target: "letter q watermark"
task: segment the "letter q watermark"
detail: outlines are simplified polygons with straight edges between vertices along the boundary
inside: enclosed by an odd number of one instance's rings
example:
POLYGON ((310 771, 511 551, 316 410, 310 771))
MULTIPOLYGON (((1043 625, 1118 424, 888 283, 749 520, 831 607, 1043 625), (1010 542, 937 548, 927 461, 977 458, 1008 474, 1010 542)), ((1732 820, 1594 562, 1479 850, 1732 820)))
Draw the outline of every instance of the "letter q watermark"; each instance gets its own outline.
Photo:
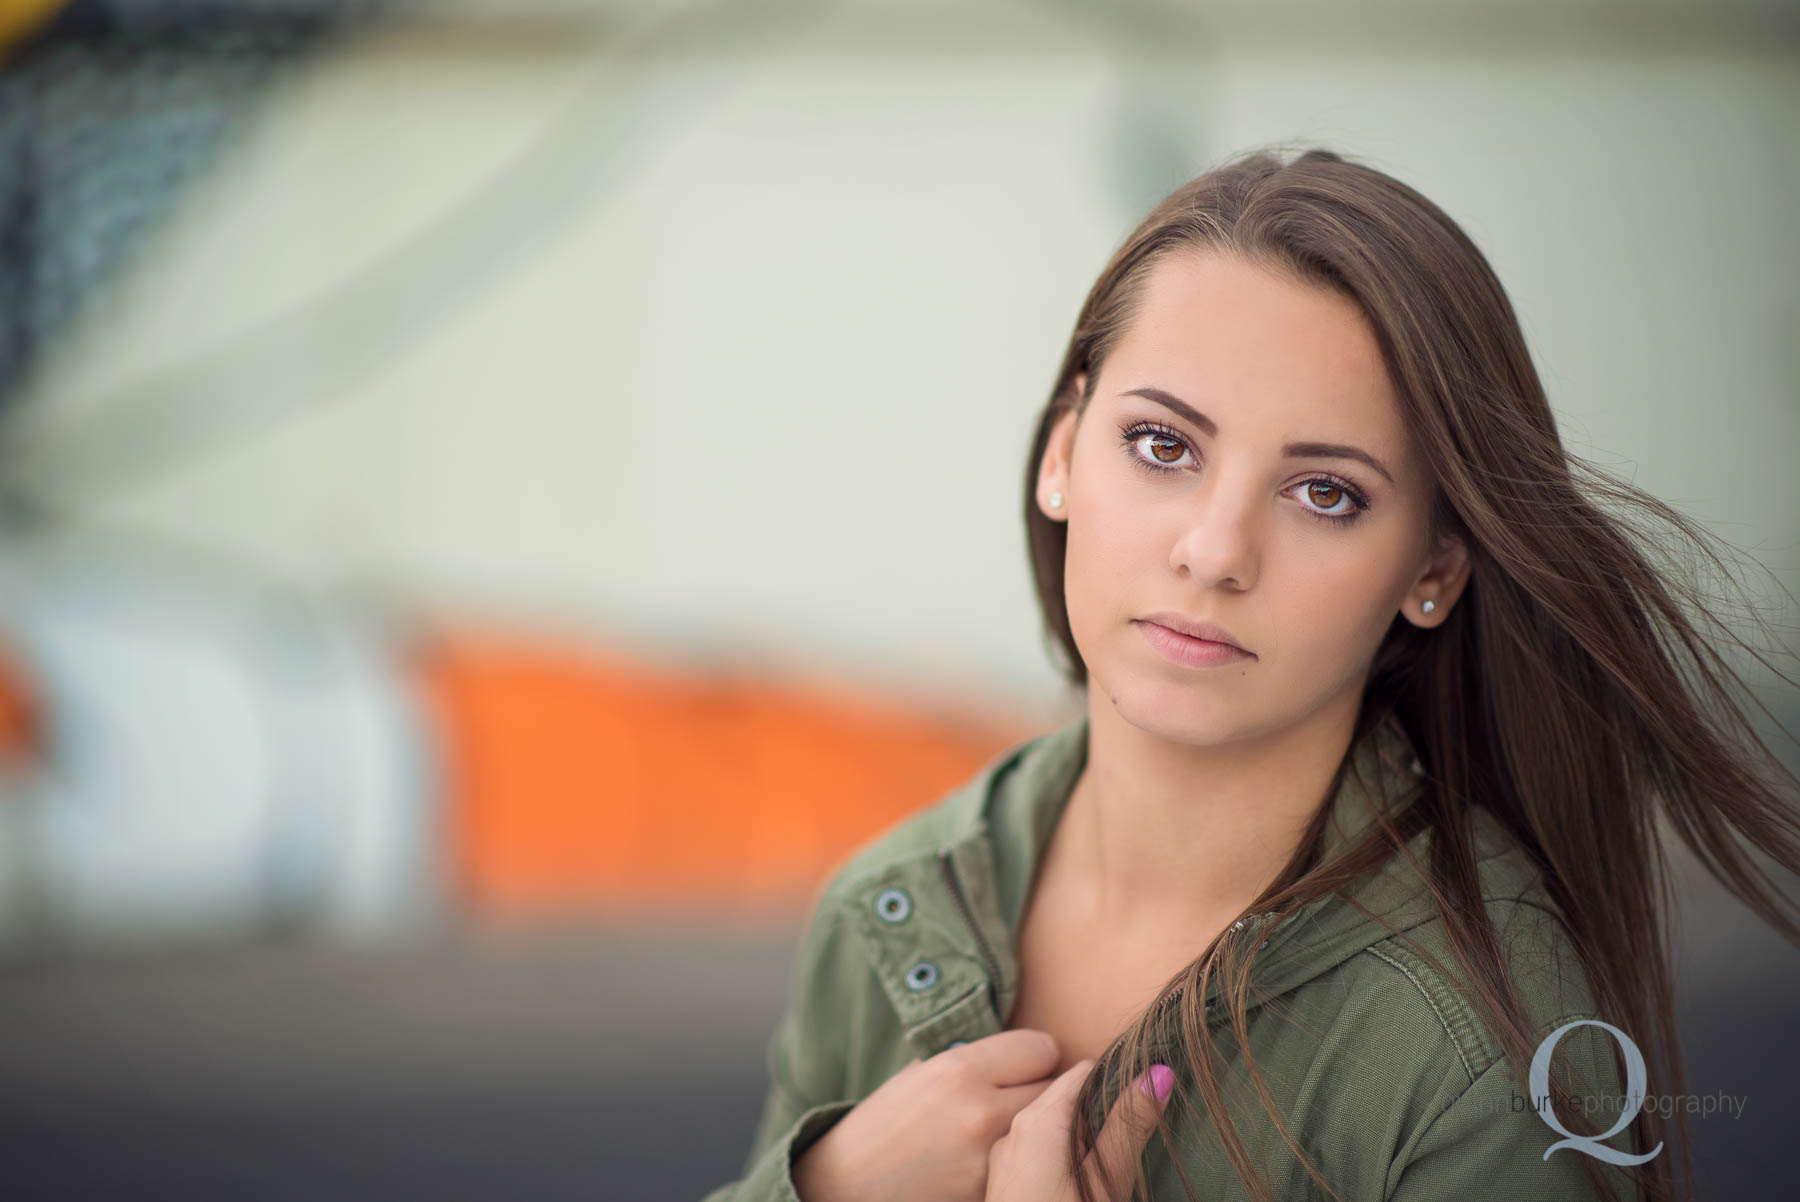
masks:
POLYGON ((1566 1138, 1551 1144, 1544 1153, 1544 1160, 1561 1148, 1575 1148, 1603 1161, 1620 1166, 1641 1164, 1654 1158, 1663 1148, 1662 1142, 1647 1154, 1633 1155, 1616 1149, 1602 1142, 1624 1130, 1642 1107, 1647 1074, 1644 1058, 1633 1040, 1617 1027, 1598 1019, 1582 1019, 1569 1022, 1553 1030, 1537 1048, 1529 1069, 1529 1086, 1534 1099, 1545 1099, 1541 1107, 1534 1106, 1545 1123, 1566 1138), (1625 1054, 1627 1070, 1626 1097, 1631 1103, 1611 1129, 1594 1136, 1577 1135, 1563 1126, 1549 1101, 1549 1067, 1554 1048, 1564 1033, 1578 1026, 1598 1026, 1611 1033, 1620 1042, 1625 1054))

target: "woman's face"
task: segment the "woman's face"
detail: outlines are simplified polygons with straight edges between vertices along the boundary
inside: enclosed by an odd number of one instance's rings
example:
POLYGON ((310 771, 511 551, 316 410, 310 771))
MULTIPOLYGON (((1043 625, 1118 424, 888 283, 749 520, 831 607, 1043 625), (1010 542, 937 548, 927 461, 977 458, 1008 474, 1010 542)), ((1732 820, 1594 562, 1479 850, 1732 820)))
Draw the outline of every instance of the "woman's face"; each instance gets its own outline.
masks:
POLYGON ((1223 255, 1190 253, 1165 256, 1146 279, 1137 318, 1103 363, 1092 400, 1078 423, 1065 413, 1053 431, 1038 474, 1037 504, 1048 517, 1068 522, 1065 594, 1073 636, 1088 670, 1090 693, 1109 700, 1133 724, 1181 742, 1218 742, 1280 731, 1337 704, 1355 712, 1374 653, 1397 613, 1427 628, 1445 620, 1467 576, 1467 557, 1460 544, 1427 545, 1433 482, 1410 437, 1371 328, 1355 301, 1223 255), (1182 648, 1146 618, 1160 612, 1217 625, 1247 654, 1208 666, 1182 661, 1182 648))

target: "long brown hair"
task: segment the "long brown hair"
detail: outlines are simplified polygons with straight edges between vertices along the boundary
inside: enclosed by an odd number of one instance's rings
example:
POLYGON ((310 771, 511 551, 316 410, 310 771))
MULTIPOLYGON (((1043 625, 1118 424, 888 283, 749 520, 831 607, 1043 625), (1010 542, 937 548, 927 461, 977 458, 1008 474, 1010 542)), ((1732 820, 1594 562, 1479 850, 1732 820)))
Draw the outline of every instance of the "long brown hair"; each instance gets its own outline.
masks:
MULTIPOLYGON (((1400 720, 1424 767, 1423 788, 1399 819, 1385 814, 1340 858, 1318 863, 1318 820, 1284 871, 1245 912, 1284 914, 1331 894, 1406 848, 1409 832, 1429 831, 1429 866, 1420 866, 1458 962, 1517 1077, 1533 1056, 1532 1022, 1517 999, 1481 896, 1467 819, 1483 806, 1531 853, 1565 918, 1600 1012, 1647 1050, 1652 1076, 1685 1088, 1671 977, 1673 892, 1664 842, 1672 832, 1748 907, 1800 947, 1800 926, 1745 844, 1800 872, 1800 786, 1758 736, 1735 694, 1753 695, 1725 657, 1727 643, 1776 669, 1725 622, 1697 567, 1709 564, 1736 585, 1725 545, 1688 517, 1565 450, 1508 296, 1478 248, 1444 212, 1403 182, 1327 149, 1308 149, 1287 163, 1268 148, 1241 155, 1183 185, 1158 204, 1113 254, 1083 303, 1025 465, 1024 511, 1038 599, 1060 670, 1081 690, 1088 676, 1072 635, 1063 592, 1067 526, 1042 514, 1035 499, 1039 469, 1054 422, 1066 409, 1084 413, 1107 354, 1130 324, 1148 271, 1169 252, 1220 251, 1355 300, 1370 320, 1407 423, 1437 477, 1430 532, 1460 535, 1473 559, 1468 587, 1443 624, 1426 631, 1397 616, 1372 662, 1355 737, 1389 717, 1400 720), (1666 555, 1656 533, 1671 530, 1698 556, 1666 555)), ((1084 1081, 1068 1148, 1083 1202, 1094 1202, 1081 1164, 1098 1136, 1089 1115, 1108 1085, 1146 1071, 1149 1031, 1168 1010, 1180 1012, 1181 1048, 1222 1144, 1251 1197, 1268 1198, 1223 1105, 1201 1001, 1216 971, 1236 1042, 1249 1060, 1246 997, 1255 948, 1234 944, 1228 927, 1116 1041, 1084 1081)), ((1646 1200, 1692 1196, 1692 1158, 1686 1114, 1681 1112, 1681 1194, 1666 1156, 1631 1171, 1646 1200)), ((1309 1174, 1337 1197, 1291 1136, 1253 1063, 1250 1075, 1275 1127, 1309 1174)), ((1630 1133, 1642 1149, 1664 1140, 1665 1117, 1649 1108, 1638 1111, 1630 1133)), ((1604 1197, 1614 1196, 1592 1157, 1582 1159, 1604 1197)), ((1588 1135, 1597 1130, 1578 1109, 1563 1121, 1588 1135)), ((1133 1183, 1148 1196, 1141 1163, 1133 1183)))

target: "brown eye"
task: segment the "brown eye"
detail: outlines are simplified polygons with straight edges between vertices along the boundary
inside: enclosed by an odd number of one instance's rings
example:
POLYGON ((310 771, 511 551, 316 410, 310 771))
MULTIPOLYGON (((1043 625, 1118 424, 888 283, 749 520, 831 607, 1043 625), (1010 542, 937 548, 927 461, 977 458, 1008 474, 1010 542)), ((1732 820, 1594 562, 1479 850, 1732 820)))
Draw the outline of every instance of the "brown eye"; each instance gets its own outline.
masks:
POLYGON ((1332 485, 1321 483, 1313 483, 1310 487, 1309 491, 1311 498, 1323 508, 1329 510, 1333 509, 1344 496, 1343 490, 1332 485))
POLYGON ((1367 501, 1352 485, 1336 483, 1331 477, 1319 477, 1306 482, 1306 491, 1303 508, 1310 515, 1320 520, 1342 525, 1356 520, 1369 506, 1367 501))
POLYGON ((1122 448, 1134 467, 1160 477, 1183 471, 1183 461, 1191 457, 1191 451, 1187 440, 1171 429, 1146 422, 1140 422, 1121 428, 1122 448), (1143 449, 1147 443, 1150 450, 1143 449))

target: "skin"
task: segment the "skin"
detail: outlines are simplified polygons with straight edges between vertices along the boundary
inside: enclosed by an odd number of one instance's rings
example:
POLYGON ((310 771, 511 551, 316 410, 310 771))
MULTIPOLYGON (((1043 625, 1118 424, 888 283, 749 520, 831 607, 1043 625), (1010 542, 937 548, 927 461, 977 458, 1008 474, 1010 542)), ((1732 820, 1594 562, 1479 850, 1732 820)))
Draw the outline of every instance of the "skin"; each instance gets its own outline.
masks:
POLYGON ((1396 615, 1426 629, 1447 620, 1469 576, 1468 551, 1453 538, 1431 546, 1427 522, 1435 483, 1408 430, 1369 321, 1353 300, 1229 255, 1188 251, 1163 258, 1147 277, 1138 316, 1104 361, 1085 415, 1063 414, 1041 459, 1035 501, 1048 517, 1069 523, 1065 586, 1072 633, 1088 669, 1089 760, 1053 836, 1044 867, 1076 922, 1116 949, 1197 952, 1271 880, 1293 851, 1346 752, 1373 656, 1396 615), (1222 625, 1254 657, 1208 669, 1178 665, 1158 654, 1135 619, 1162 609, 1222 625), (1358 461, 1283 456, 1283 444, 1295 441, 1348 444, 1373 455, 1393 479, 1358 461), (1144 387, 1162 389, 1212 419, 1213 434, 1148 398, 1120 394, 1144 387), (1351 493, 1323 475, 1349 484, 1370 506, 1342 526, 1316 518, 1356 511, 1351 493), (1127 448, 1121 426, 1153 421, 1177 433, 1139 432, 1127 448), (1157 476, 1132 465, 1132 455, 1176 469, 1157 476))
MULTIPOLYGON (((1055 1079, 1049 1088, 1015 1117, 1008 1132, 990 1149, 988 1182, 983 1202, 1078 1202, 1080 1195, 1068 1168, 1066 1152, 1067 1131, 1072 1124, 1079 1087, 1095 1061, 1083 1059, 1055 1079)), ((1174 1078, 1167 1066, 1157 1066, 1118 1096, 1081 1168, 1096 1197, 1111 1202, 1131 1202, 1133 1167, 1141 1157, 1174 1078), (1160 1074, 1161 1094, 1154 1074, 1160 1074)))

